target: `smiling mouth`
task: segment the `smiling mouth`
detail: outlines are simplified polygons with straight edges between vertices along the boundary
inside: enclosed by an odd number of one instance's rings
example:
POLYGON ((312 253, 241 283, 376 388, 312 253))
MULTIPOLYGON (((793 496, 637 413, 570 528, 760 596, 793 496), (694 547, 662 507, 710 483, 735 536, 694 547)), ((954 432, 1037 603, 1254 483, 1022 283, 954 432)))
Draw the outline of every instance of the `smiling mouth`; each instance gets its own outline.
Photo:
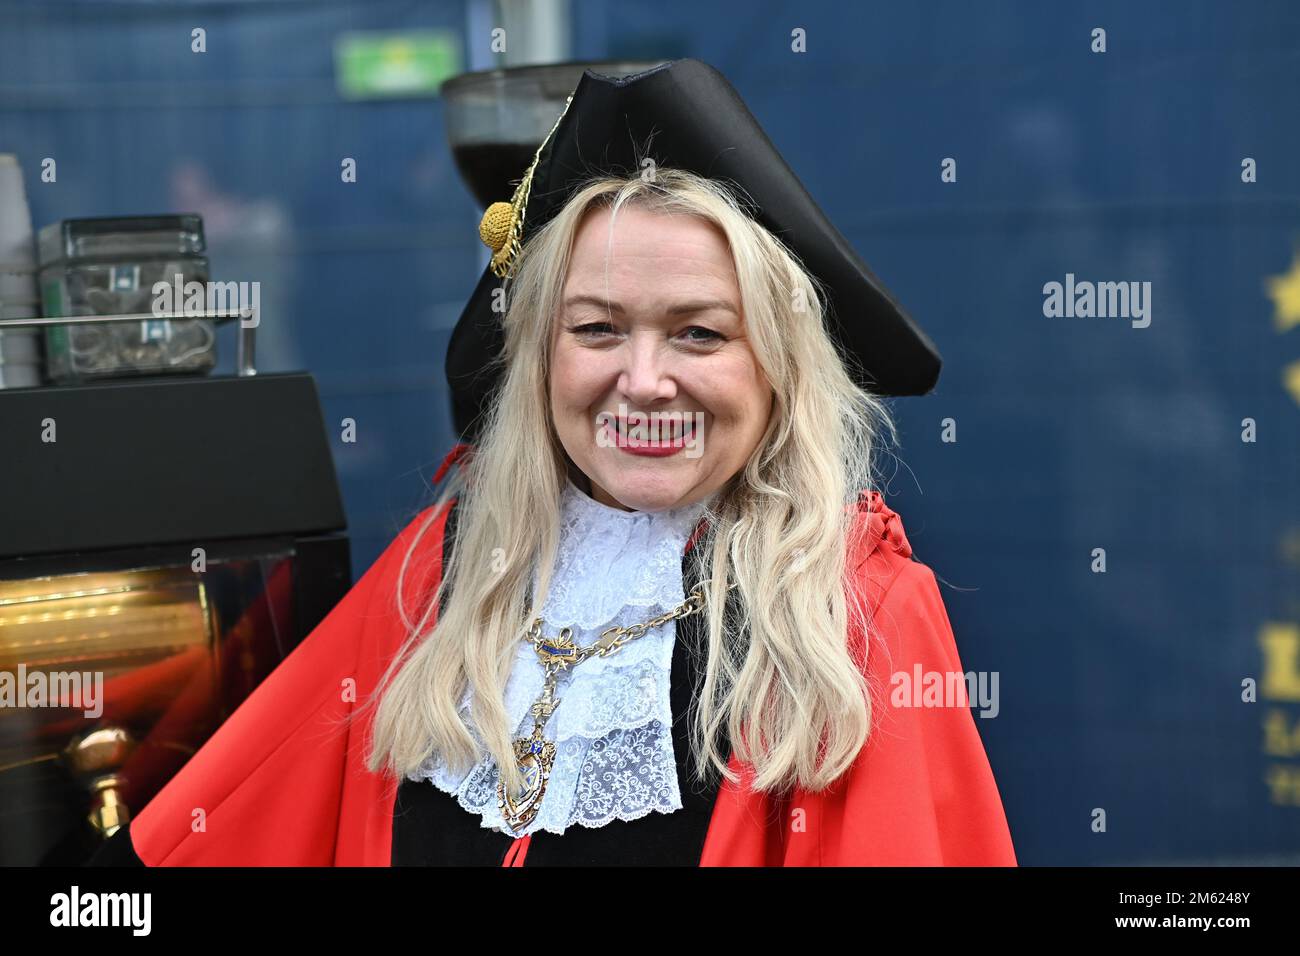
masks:
POLYGON ((693 439, 696 429, 696 422, 693 414, 686 412, 681 420, 642 420, 632 424, 624 417, 610 417, 609 422, 613 423, 615 434, 619 441, 635 447, 679 446, 693 439))

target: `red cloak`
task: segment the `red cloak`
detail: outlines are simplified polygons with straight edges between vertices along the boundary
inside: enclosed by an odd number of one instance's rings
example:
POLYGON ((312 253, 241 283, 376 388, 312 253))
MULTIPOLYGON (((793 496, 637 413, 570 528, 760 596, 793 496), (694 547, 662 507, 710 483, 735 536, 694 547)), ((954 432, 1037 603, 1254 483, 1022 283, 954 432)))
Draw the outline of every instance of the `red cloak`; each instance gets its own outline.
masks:
MULTIPOLYGON (((405 636, 396 604, 396 572, 431 508, 409 524, 337 606, 254 692, 131 822, 128 833, 135 853, 145 865, 211 865, 390 866, 394 800, 399 780, 367 771, 365 755, 373 707, 354 723, 344 719, 371 694, 405 636)), ((888 706, 874 706, 871 734, 855 764, 831 789, 817 794, 797 790, 775 809, 769 796, 747 789, 753 775, 732 755, 730 765, 741 777, 740 784, 721 783, 699 865, 1016 865, 1015 853, 996 784, 969 706, 888 706)), ((879 635, 867 658, 868 679, 888 697, 892 673, 963 672, 947 615, 931 569, 914 560, 899 517, 873 492, 863 495, 858 514, 869 530, 851 564, 868 600, 879 635)), ((446 512, 442 512, 420 539, 404 583, 406 607, 414 607, 438 585, 446 512)), ((503 865, 523 865, 529 837, 514 843, 503 865)))

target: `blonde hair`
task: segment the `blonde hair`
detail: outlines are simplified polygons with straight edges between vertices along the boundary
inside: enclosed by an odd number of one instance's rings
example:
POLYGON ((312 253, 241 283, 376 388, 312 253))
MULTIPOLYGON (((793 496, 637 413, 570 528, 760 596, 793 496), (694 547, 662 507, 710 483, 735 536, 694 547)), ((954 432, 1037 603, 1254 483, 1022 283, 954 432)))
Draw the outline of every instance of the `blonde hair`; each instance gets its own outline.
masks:
MULTIPOLYGON (((755 771, 750 786, 759 791, 822 790, 849 768, 868 738, 875 694, 864 678, 866 650, 850 648, 850 628, 870 625, 846 561, 856 544, 859 493, 874 486, 873 453, 884 436, 897 440, 885 403, 855 385, 826 326, 825 301, 816 281, 782 243, 748 214, 728 186, 686 171, 660 167, 651 176, 599 176, 585 184, 523 248, 514 276, 507 281, 502 382, 471 458, 446 483, 428 523, 455 497, 457 527, 441 582, 416 620, 400 607, 409 637, 380 684, 369 768, 406 776, 437 752, 452 770, 467 771, 489 751, 511 791, 522 783, 511 749, 516 730, 504 709, 504 692, 526 623, 542 612, 554 567, 568 459, 548 414, 550 345, 576 232, 589 209, 635 205, 655 212, 696 216, 717 226, 729 240, 749 341, 773 391, 772 415, 754 453, 705 513, 709 525, 696 543, 706 584, 707 658, 701 692, 691 711, 692 754, 697 779, 705 779, 709 765, 736 783, 716 738, 724 727, 735 755, 755 771), (738 629, 724 621, 725 588, 733 580, 741 615, 738 629), (471 727, 457 711, 467 689, 472 689, 471 727), (540 574, 531 607, 525 605, 534 567, 540 574)), ((415 543, 398 574, 399 597, 415 543)))

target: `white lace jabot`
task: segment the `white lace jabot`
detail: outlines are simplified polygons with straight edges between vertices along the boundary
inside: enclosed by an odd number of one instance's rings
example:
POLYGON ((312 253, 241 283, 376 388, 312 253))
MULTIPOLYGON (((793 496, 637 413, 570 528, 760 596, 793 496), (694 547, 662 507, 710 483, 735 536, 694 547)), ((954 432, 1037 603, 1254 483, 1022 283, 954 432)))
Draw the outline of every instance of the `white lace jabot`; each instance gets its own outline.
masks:
MULTIPOLYGON (((670 673, 677 626, 672 621, 630 642, 607 658, 595 657, 568 671, 561 671, 556 696, 562 700, 546 724, 544 735, 556 742, 556 757, 539 813, 528 827, 514 832, 504 823, 497 801, 497 767, 489 755, 463 776, 450 774, 437 755, 412 775, 456 796, 463 808, 482 817, 482 825, 520 836, 543 829, 559 834, 574 824, 597 828, 616 819, 633 821, 654 811, 669 813, 682 808, 671 730, 670 673)), ((668 610, 685 600, 681 565, 687 541, 705 507, 702 503, 664 512, 629 512, 597 502, 569 481, 563 493, 560 540, 551 587, 542 611, 544 635, 555 635, 564 625, 572 626, 574 643, 588 646, 609 626, 635 624, 668 610)), ((528 736, 533 726, 529 708, 542 691, 544 672, 531 644, 523 639, 507 686, 505 705, 519 736, 528 736)), ((467 693, 460 707, 468 713, 471 694, 467 693)))

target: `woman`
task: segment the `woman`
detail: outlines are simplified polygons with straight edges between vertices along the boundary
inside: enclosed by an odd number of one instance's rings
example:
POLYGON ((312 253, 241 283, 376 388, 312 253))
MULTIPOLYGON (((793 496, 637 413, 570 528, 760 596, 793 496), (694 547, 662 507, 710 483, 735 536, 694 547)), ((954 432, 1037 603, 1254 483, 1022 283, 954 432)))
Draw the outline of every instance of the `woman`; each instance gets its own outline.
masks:
MULTIPOLYGON (((962 672, 933 573, 914 560, 900 520, 873 488, 872 458, 893 430, 885 406, 852 376, 817 279, 724 183, 671 165, 587 179, 544 216, 528 201, 536 160, 494 242, 508 285, 499 381, 474 400, 473 443, 453 450, 439 476, 456 462, 438 502, 408 526, 347 597, 131 825, 128 851, 144 863, 442 864, 653 863, 718 865, 1015 864, 1013 849, 993 777, 967 706, 918 708, 890 693, 895 674, 962 672), (524 205, 535 224, 525 243, 517 243, 524 205)), ((560 123, 548 141, 551 167, 574 126, 560 123)), ((589 73, 573 99, 589 105, 598 78, 589 73)))

